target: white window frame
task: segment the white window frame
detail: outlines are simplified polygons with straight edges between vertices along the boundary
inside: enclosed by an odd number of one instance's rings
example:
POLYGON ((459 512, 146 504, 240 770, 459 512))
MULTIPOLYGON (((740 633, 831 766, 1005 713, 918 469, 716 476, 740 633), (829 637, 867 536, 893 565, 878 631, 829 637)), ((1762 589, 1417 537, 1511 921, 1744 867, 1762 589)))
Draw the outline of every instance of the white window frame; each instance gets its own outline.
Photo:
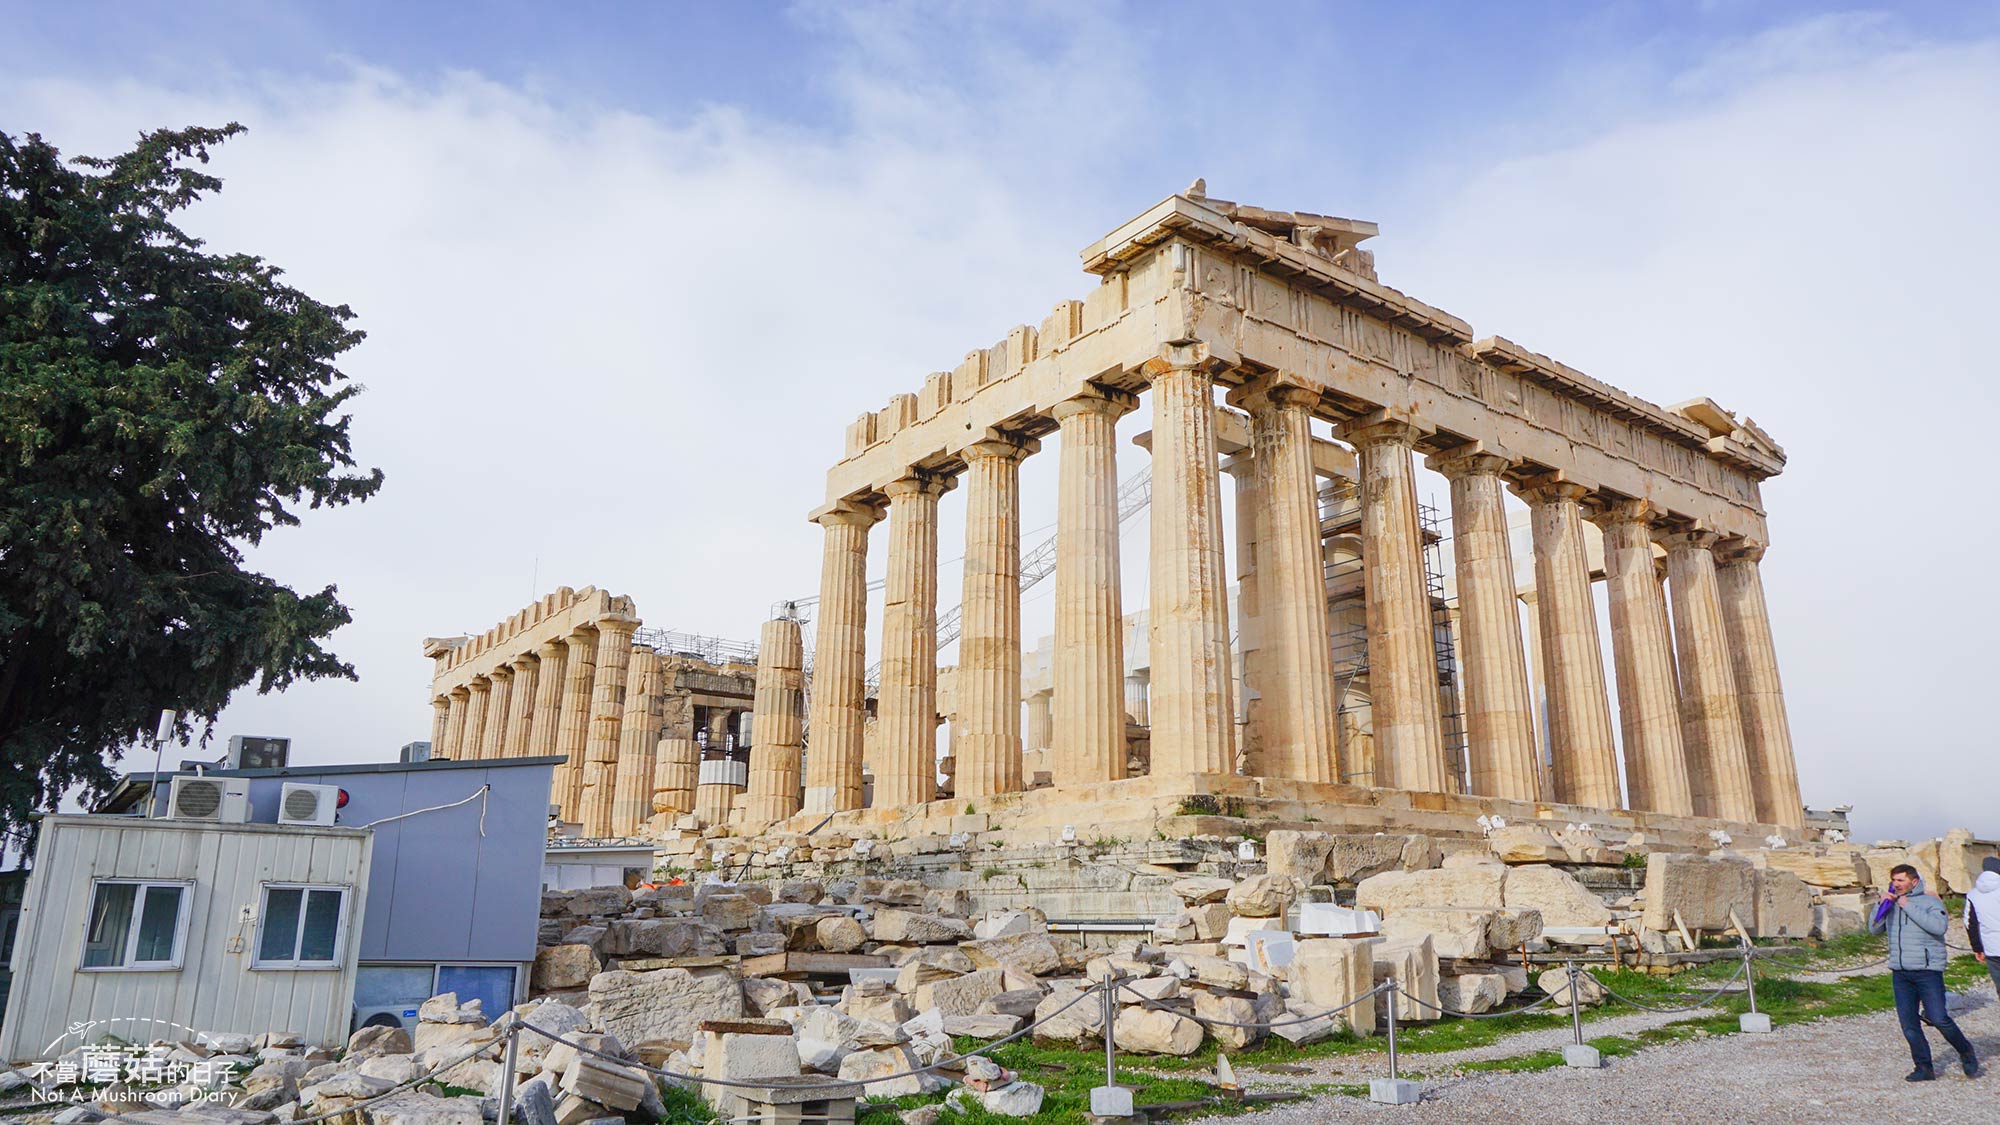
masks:
POLYGON ((186 937, 193 909, 194 883, 190 880, 163 879, 139 877, 105 877, 91 879, 84 914, 82 939, 79 946, 78 971, 92 973, 115 972, 169 972, 184 968, 186 937), (101 886, 134 885, 134 912, 129 924, 124 951, 124 964, 93 966, 83 964, 91 943, 90 932, 101 886), (170 960, 139 962, 134 957, 143 921, 146 891, 155 887, 172 887, 181 890, 174 928, 173 943, 170 960))
POLYGON ((257 925, 253 938, 251 970, 312 971, 339 971, 345 967, 345 951, 354 887, 346 884, 277 881, 260 883, 257 910, 257 925), (332 960, 326 961, 302 961, 294 959, 279 959, 269 960, 261 958, 269 895, 272 890, 297 890, 302 892, 299 915, 292 948, 296 953, 302 941, 302 932, 306 916, 307 892, 318 891, 338 892, 341 896, 336 925, 332 960))

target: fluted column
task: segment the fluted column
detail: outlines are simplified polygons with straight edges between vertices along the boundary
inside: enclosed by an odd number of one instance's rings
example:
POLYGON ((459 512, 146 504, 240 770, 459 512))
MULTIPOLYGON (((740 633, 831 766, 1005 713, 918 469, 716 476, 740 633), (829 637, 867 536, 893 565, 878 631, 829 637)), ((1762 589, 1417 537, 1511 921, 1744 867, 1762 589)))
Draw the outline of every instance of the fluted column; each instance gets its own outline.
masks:
POLYGON ((632 654, 632 637, 639 623, 636 618, 607 616, 597 622, 599 640, 593 682, 590 721, 587 737, 580 809, 586 837, 599 838, 611 835, 620 737, 626 704, 627 680, 632 654))
POLYGON ((1222 460, 1220 468, 1231 480, 1235 507, 1234 534, 1230 554, 1236 593, 1233 609, 1234 652, 1237 668, 1234 703, 1237 710, 1237 772, 1249 777, 1270 773, 1265 759, 1267 714, 1271 701, 1265 693, 1270 672, 1261 607, 1259 571, 1261 563, 1259 544, 1265 493, 1258 473, 1254 452, 1248 450, 1222 460))
POLYGON ((461 747, 463 760, 474 760, 483 757, 492 684, 485 676, 473 680, 468 686, 469 694, 465 723, 465 731, 461 747))
POLYGON ((835 509, 815 517, 825 533, 818 609, 805 800, 805 811, 820 814, 862 807, 863 730, 865 714, 867 576, 866 563, 869 529, 881 516, 873 506, 835 509))
POLYGON ((1246 400, 1260 501, 1257 535, 1258 611, 1261 621, 1264 771, 1269 776, 1323 783, 1339 782, 1326 589, 1309 419, 1318 394, 1297 387, 1275 386, 1246 400))
POLYGON ((803 654, 800 622, 787 617, 766 621, 761 632, 755 688, 752 747, 744 818, 746 825, 765 825, 786 819, 801 810, 800 777, 802 731, 801 698, 803 654))
POLYGON ((1126 755, 1121 701, 1124 652, 1115 432, 1116 419, 1136 406, 1134 397, 1119 392, 1097 391, 1056 404, 1053 411, 1060 427, 1059 480, 1051 731, 1046 741, 1053 784, 1060 787, 1124 778, 1126 755))
POLYGON ((966 539, 962 599, 962 627, 956 676, 958 733, 955 743, 955 797, 965 799, 1018 791, 1023 787, 1020 697, 1021 669, 1019 471, 1021 459, 1039 448, 1038 443, 1012 439, 981 442, 966 448, 966 539))
POLYGON ((670 822, 674 818, 694 811, 699 769, 700 750, 694 739, 681 735, 668 735, 657 741, 652 806, 655 814, 663 816, 670 822))
POLYGON ((597 647, 597 629, 586 626, 563 639, 567 647, 564 669, 564 687, 560 709, 556 753, 566 758, 555 770, 555 789, 562 819, 566 821, 579 821, 584 780, 586 746, 588 741, 597 647))
MULTIPOLYGON (((1233 774, 1236 768, 1233 681, 1215 425, 1213 370, 1196 347, 1176 346, 1143 369, 1150 382, 1153 412, 1153 447, 1149 631, 1152 692, 1151 770, 1153 774, 1233 774)), ((1112 715, 1122 721, 1122 708, 1114 693, 1112 715)), ((1119 681, 1115 673, 1109 688, 1115 693, 1119 681)))
POLYGON ((434 697, 433 704, 434 711, 431 738, 431 751, 434 756, 444 756, 446 734, 449 728, 451 699, 449 695, 434 697))
MULTIPOLYGON (((526 753, 530 756, 550 756, 559 752, 558 746, 566 678, 568 646, 564 640, 558 639, 543 643, 537 650, 534 709, 529 730, 526 753)), ((563 792, 557 786, 551 799, 559 801, 563 792)))
POLYGON ((1053 729, 1053 699, 1051 691, 1040 691, 1027 696, 1025 700, 1026 714, 1024 729, 1024 751, 1045 751, 1050 749, 1053 729))
POLYGON ((663 720, 662 663, 659 653, 647 646, 633 646, 626 676, 625 706, 620 725, 610 815, 610 835, 623 837, 637 835, 651 814, 657 750, 663 720))
POLYGON ((1458 605, 1458 649, 1462 671, 1472 794, 1527 801, 1540 799, 1540 773, 1533 721, 1533 704, 1520 624, 1512 552, 1505 507, 1505 486, 1500 474, 1510 463, 1503 457, 1476 450, 1435 456, 1428 463, 1450 481, 1458 605))
POLYGON ((1592 518, 1603 531, 1606 579, 1629 808, 1686 817, 1695 813, 1678 710, 1679 689, 1665 604, 1654 563, 1652 524, 1658 512, 1649 501, 1637 500, 1614 503, 1592 518))
POLYGON ((884 490, 889 499, 887 572, 885 581, 883 644, 877 714, 880 743, 875 766, 875 807, 897 808, 933 800, 936 795, 937 664, 936 649, 937 505, 950 482, 927 473, 917 473, 889 483, 884 490))
POLYGON ((713 708, 708 713, 707 744, 701 753, 698 780, 694 796, 694 811, 700 823, 705 826, 724 824, 729 820, 732 809, 747 784, 747 766, 733 751, 730 737, 734 724, 734 712, 723 708, 713 708))
POLYGON ((512 695, 513 673, 511 665, 493 669, 489 677, 491 685, 488 704, 488 715, 479 756, 484 759, 498 759, 504 757, 512 695))
POLYGON ((1759 821, 1794 828, 1803 827, 1803 806, 1786 709, 1760 569, 1765 546, 1738 539, 1725 542, 1718 549, 1717 579, 1719 596, 1736 679, 1743 729, 1759 821))
POLYGON ((1531 508, 1540 641, 1548 693, 1548 722, 1552 761, 1553 799, 1563 803, 1609 809, 1621 808, 1619 774, 1582 521, 1581 502, 1589 491, 1577 483, 1541 477, 1519 491, 1531 508))
POLYGON ((1373 786, 1442 793, 1447 787, 1431 608, 1425 580, 1412 458, 1419 430, 1412 422, 1379 412, 1343 426, 1340 432, 1359 452, 1362 546, 1368 653, 1368 674, 1375 759, 1373 786))
POLYGON ((527 756, 538 691, 538 663, 535 656, 524 654, 511 661, 513 676, 505 741, 500 756, 511 758, 527 756))
POLYGON ((1719 598, 1712 546, 1717 538, 1713 532, 1697 529, 1661 536, 1668 553, 1668 571, 1679 660, 1682 727, 1696 814, 1741 822, 1758 821, 1729 642, 1719 598))
POLYGON ((466 686, 452 689, 448 696, 447 716, 443 740, 433 751, 433 755, 451 760, 460 760, 470 694, 466 686))
POLYGON ((1124 697, 1126 718, 1128 722, 1141 726, 1150 726, 1149 691, 1149 678, 1145 671, 1141 670, 1125 677, 1124 697))

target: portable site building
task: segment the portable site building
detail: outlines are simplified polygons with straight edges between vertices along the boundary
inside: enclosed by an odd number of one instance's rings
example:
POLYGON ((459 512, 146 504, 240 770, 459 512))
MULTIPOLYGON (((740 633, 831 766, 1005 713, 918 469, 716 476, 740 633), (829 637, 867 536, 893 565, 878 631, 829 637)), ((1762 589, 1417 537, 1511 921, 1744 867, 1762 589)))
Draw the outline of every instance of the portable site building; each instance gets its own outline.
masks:
POLYGON ((34 865, 24 889, 12 959, 13 980, 0 1033, 0 1056, 10 1060, 42 1058, 109 1037, 133 1041, 229 1032, 294 1032, 310 1043, 335 1045, 348 1035, 371 850, 369 829, 92 815, 49 815, 42 820, 34 865))

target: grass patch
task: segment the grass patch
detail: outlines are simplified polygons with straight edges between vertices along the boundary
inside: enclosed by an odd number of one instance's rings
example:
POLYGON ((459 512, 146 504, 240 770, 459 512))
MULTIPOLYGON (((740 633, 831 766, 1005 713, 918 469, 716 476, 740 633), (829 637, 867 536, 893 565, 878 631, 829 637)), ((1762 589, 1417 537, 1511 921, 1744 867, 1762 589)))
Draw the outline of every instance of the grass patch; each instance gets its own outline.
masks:
POLYGON ((661 1092, 665 1110, 660 1125, 706 1125, 719 1121, 716 1113, 698 1092, 672 1084, 661 1084, 661 1092))

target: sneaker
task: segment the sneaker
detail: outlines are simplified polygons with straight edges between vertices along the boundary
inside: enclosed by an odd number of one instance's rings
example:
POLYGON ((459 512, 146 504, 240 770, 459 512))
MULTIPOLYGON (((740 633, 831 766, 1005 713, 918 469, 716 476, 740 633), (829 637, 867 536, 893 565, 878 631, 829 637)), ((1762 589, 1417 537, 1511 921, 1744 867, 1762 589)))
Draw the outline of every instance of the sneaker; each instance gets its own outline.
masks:
POLYGON ((1969 1078, 1978 1078, 1983 1070, 1976 1058, 1971 1056, 1966 1056, 1961 1059, 1964 1075, 1969 1078))
POLYGON ((1925 1068, 1916 1068, 1905 1078, 1905 1082, 1922 1082, 1934 1080, 1934 1074, 1932 1070, 1925 1068))

